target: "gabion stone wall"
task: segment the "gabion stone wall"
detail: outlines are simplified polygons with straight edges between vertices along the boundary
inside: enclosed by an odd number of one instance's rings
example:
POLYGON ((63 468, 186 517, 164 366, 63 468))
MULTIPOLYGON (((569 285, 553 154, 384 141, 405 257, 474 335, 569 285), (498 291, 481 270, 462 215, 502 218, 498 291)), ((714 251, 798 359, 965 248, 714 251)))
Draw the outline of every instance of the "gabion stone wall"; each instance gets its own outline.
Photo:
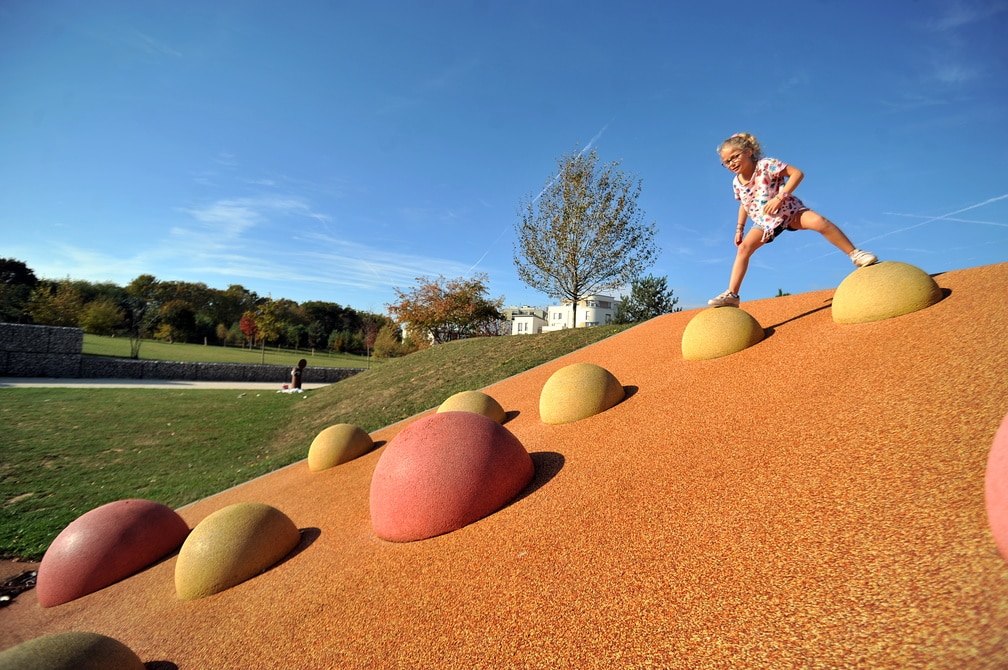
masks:
POLYGON ((20 324, 0 323, 0 376, 23 377, 76 377, 80 362, 83 342, 83 330, 79 328, 42 326, 20 324))

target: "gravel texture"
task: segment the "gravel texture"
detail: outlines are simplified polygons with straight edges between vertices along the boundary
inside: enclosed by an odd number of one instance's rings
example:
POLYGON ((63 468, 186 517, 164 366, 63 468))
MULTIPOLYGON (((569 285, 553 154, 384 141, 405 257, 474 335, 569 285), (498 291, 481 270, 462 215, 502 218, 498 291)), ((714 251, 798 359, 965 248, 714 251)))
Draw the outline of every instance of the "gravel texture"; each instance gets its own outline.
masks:
MULTIPOLYGON (((274 668, 717 668, 756 667, 849 668, 1008 668, 1008 563, 996 552, 984 509, 984 468, 995 431, 1008 410, 1008 263, 936 275, 946 298, 927 309, 880 322, 842 326, 831 321, 831 290, 741 304, 769 331, 767 339, 736 354, 708 361, 684 361, 680 346, 684 328, 696 311, 667 315, 485 389, 512 417, 506 424, 531 454, 537 470, 533 481, 514 502, 484 519, 446 535, 411 543, 389 543, 374 536, 367 507, 370 479, 382 447, 345 465, 312 473, 304 461, 180 510, 191 527, 212 512, 237 501, 261 501, 284 511, 302 531, 302 543, 283 562, 254 579, 199 601, 180 602, 173 591, 174 556, 112 587, 54 608, 40 608, 29 590, 0 612, 0 649, 46 633, 79 630, 102 633, 125 643, 147 663, 175 664, 179 669, 274 668), (564 425, 545 425, 538 416, 539 391, 553 371, 581 360, 605 367, 627 388, 627 399, 602 414, 564 425)), ((376 443, 386 444, 406 422, 373 433, 376 443)))

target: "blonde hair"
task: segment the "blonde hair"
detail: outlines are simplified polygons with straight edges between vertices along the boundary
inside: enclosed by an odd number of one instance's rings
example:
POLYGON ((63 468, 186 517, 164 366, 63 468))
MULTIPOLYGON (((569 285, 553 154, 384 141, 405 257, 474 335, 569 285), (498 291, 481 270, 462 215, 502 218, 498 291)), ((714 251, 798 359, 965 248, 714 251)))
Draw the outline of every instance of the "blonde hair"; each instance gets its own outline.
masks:
POLYGON ((757 139, 754 135, 747 133, 736 133, 724 141, 718 146, 717 151, 720 155, 724 148, 729 146, 739 150, 744 150, 748 149, 752 151, 753 160, 759 160, 762 156, 762 149, 757 139))

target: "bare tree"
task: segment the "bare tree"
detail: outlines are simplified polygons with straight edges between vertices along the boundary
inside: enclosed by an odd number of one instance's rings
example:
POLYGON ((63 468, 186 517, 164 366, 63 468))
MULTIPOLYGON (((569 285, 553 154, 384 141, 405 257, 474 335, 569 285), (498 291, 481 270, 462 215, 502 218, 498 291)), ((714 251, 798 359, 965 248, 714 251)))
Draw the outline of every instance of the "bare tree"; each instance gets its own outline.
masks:
POLYGON ((127 296, 127 316, 129 320, 129 336, 132 359, 138 359, 142 341, 147 337, 157 324, 159 311, 159 302, 157 298, 157 293, 160 282, 151 274, 142 274, 135 278, 125 289, 127 296))
POLYGON ((614 289, 627 284, 653 264, 658 251, 654 241, 656 224, 642 224, 643 213, 637 204, 642 182, 627 177, 618 169, 619 161, 599 166, 595 149, 588 153, 579 152, 566 155, 558 161, 559 171, 538 195, 521 202, 521 222, 515 227, 518 234, 514 258, 519 278, 529 286, 551 297, 572 303, 576 327, 577 303, 584 297, 605 289, 614 289))

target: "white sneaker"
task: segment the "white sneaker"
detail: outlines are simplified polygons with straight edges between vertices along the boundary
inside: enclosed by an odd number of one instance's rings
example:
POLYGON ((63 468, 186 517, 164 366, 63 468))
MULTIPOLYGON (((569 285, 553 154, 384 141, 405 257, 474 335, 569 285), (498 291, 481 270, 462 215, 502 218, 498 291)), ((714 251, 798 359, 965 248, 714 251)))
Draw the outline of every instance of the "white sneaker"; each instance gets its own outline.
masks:
POLYGON ((740 300, 739 295, 730 291, 726 291, 707 302, 712 307, 732 306, 738 307, 740 300))
POLYGON ((869 252, 857 249, 856 249, 850 253, 849 256, 854 265, 860 268, 872 265, 878 262, 878 258, 873 254, 869 252))

